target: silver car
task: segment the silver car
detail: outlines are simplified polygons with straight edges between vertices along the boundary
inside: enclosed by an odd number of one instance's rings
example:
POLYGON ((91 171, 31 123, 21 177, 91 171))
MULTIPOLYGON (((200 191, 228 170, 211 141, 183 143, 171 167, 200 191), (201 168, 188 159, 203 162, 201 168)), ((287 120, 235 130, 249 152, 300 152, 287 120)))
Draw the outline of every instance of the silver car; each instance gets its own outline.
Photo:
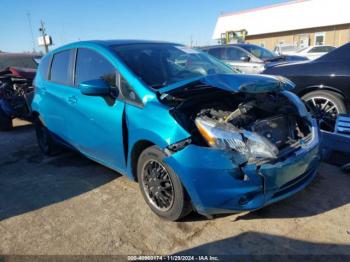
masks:
POLYGON ((215 57, 223 61, 227 64, 231 66, 234 70, 242 73, 251 74, 259 74, 267 68, 281 63, 285 63, 293 61, 300 61, 308 59, 300 56, 292 56, 286 55, 280 56, 273 52, 265 48, 256 45, 250 44, 245 44, 242 43, 238 44, 222 45, 210 46, 201 48, 202 51, 206 52, 215 57))

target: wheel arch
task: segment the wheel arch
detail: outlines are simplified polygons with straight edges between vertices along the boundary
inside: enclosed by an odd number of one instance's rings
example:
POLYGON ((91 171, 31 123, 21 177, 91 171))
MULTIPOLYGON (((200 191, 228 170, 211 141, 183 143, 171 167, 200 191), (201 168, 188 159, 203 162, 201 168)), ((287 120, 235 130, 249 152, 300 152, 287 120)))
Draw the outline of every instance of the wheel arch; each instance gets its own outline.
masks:
POLYGON ((346 95, 339 89, 331 86, 317 85, 313 85, 315 86, 311 86, 304 88, 299 92, 297 94, 300 98, 305 95, 311 92, 316 91, 329 91, 334 93, 340 95, 344 102, 347 110, 350 111, 350 99, 346 97, 346 95))
POLYGON ((315 91, 330 91, 338 94, 341 95, 344 100, 346 99, 345 95, 344 94, 340 89, 334 87, 322 85, 312 85, 314 86, 309 86, 304 88, 297 93, 297 95, 301 97, 308 93, 315 91))
POLYGON ((130 166, 131 170, 130 177, 135 181, 137 181, 137 166, 139 157, 143 151, 147 148, 155 145, 154 143, 148 140, 138 140, 133 146, 131 150, 130 157, 130 166))

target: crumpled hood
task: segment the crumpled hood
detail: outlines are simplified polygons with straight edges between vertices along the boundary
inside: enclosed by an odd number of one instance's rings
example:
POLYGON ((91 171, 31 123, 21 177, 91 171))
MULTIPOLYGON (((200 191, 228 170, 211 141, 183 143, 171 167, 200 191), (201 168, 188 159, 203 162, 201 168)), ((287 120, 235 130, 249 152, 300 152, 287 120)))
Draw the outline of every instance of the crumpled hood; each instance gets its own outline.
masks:
POLYGON ((256 93, 277 92, 285 90, 292 90, 295 86, 291 81, 281 76, 259 75, 235 74, 214 74, 201 77, 193 78, 186 80, 181 81, 162 88, 157 91, 161 94, 171 94, 175 92, 177 93, 182 91, 187 92, 185 91, 189 90, 193 91, 196 87, 206 85, 204 86, 210 87, 217 88, 231 92, 236 93, 242 92, 247 93, 256 93))

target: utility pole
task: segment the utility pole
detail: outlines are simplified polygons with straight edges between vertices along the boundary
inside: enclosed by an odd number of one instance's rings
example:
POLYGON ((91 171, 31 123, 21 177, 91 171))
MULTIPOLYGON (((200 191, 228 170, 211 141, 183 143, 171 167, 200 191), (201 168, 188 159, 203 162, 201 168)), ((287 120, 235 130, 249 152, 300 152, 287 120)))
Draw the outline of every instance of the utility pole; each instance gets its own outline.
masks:
POLYGON ((35 47, 34 35, 33 32, 31 20, 31 16, 30 12, 27 12, 28 22, 30 30, 31 37, 33 48, 33 52, 36 52, 35 47))
POLYGON ((46 37, 45 39, 46 35, 46 29, 45 29, 43 21, 41 19, 41 28, 40 26, 39 30, 42 34, 44 44, 45 48, 46 55, 48 52, 48 44, 46 42, 46 37))

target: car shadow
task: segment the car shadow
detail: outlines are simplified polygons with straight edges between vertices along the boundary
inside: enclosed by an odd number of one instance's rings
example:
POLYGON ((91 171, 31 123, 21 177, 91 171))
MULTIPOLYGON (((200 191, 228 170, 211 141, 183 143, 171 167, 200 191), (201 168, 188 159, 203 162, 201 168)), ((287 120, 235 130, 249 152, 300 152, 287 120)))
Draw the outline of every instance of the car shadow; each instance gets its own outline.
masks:
POLYGON ((18 134, 28 132, 28 131, 33 129, 33 125, 31 123, 27 123, 22 125, 16 126, 15 126, 9 131, 0 131, 0 134, 18 134))
MULTIPOLYGON (((233 237, 220 240, 205 244, 176 253, 175 255, 193 255, 204 256, 206 255, 219 256, 219 261, 283 261, 287 258, 287 261, 293 261, 297 259, 299 261, 324 261, 329 261, 330 258, 333 261, 343 261, 342 258, 349 258, 350 252, 350 245, 344 244, 323 243, 306 241, 268 234, 256 232, 245 232, 233 237), (321 255, 329 255, 324 257, 321 255)), ((205 259, 208 261, 214 261, 211 259, 205 259)))
POLYGON ((9 135, 13 139, 12 148, 5 144, 6 148, 0 148, 0 221, 5 219, 31 211, 66 200, 92 190, 112 181, 121 176, 121 175, 92 161, 77 153, 68 151, 49 158, 42 155, 35 141, 35 135, 31 126, 16 127, 9 135), (26 141, 24 144, 22 140, 26 141))

